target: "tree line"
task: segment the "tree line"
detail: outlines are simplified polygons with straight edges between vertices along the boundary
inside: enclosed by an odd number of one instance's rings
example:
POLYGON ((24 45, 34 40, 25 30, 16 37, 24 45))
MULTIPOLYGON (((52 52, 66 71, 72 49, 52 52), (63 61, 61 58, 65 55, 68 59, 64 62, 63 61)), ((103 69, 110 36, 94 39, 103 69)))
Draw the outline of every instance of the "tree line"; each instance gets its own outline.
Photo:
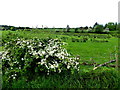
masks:
MULTIPOLYGON (((88 26, 82 27, 70 28, 69 24, 68 26, 67 24, 66 28, 54 28, 56 27, 51 28, 45 27, 39 28, 35 27, 38 29, 58 29, 56 30, 61 29, 65 29, 66 32, 70 32, 72 28, 73 30, 74 28, 74 32, 77 33, 81 32, 79 31, 83 32, 87 31, 88 32, 92 32, 101 33, 105 32, 108 33, 110 31, 117 31, 119 28, 119 24, 118 23, 110 22, 109 22, 104 25, 100 24, 96 22, 92 27, 90 26, 89 28, 88 26)), ((24 27, 20 27, 19 25, 19 27, 4 25, 0 25, 0 30, 13 30, 11 31, 20 30, 30 29, 34 29, 36 28, 24 27)))

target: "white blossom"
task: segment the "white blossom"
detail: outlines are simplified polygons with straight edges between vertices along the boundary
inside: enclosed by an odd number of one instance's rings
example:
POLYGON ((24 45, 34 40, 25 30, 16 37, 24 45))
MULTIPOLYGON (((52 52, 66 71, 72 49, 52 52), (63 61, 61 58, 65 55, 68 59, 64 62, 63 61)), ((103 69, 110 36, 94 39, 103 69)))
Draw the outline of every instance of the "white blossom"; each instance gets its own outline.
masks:
POLYGON ((71 68, 69 67, 71 66, 67 65, 67 69, 71 68))
POLYGON ((52 66, 51 64, 50 68, 54 68, 53 64, 52 66))
POLYGON ((24 58, 21 58, 21 60, 24 60, 24 58))
POLYGON ((21 67, 18 68, 21 69, 21 67))
POLYGON ((22 41, 17 41, 17 44, 20 44, 21 42, 22 41))
POLYGON ((33 46, 30 45, 26 47, 30 48, 33 46))
POLYGON ((12 78, 15 79, 15 77, 12 78))
MULTIPOLYGON (((22 69, 24 68, 22 67, 21 67, 20 63, 22 63, 19 61, 25 61, 23 65, 27 66, 25 67, 29 66, 28 62, 32 63, 33 62, 32 59, 35 60, 34 59, 40 60, 36 62, 38 65, 39 67, 39 65, 44 66, 46 70, 45 71, 47 70, 47 75, 51 74, 49 73, 51 72, 55 72, 60 73, 63 69, 64 71, 64 68, 68 69, 72 68, 77 70, 78 72, 79 70, 79 66, 78 68, 79 62, 78 63, 77 58, 69 58, 70 54, 68 54, 67 50, 61 47, 62 43, 57 40, 59 39, 51 39, 47 41, 47 45, 46 43, 39 42, 40 39, 38 39, 37 38, 38 41, 35 41, 36 39, 34 39, 30 40, 18 39, 18 40, 15 46, 17 46, 19 49, 24 48, 24 50, 27 46, 27 52, 26 50, 25 55, 20 58, 22 60, 18 60, 15 58, 13 53, 10 53, 11 50, 8 50, 4 51, 2 58, 3 61, 8 61, 8 63, 9 63, 11 67, 6 69, 6 72, 9 72, 10 69, 13 69, 13 67, 15 64, 19 64, 20 66, 16 67, 21 70, 22 69), (61 65, 64 64, 68 67, 67 68, 61 65), (19 44, 19 48, 18 46, 17 44, 19 44), (40 48, 43 47, 45 48, 40 48), (31 58, 31 61, 28 60, 30 60, 31 58), (14 62, 11 62, 12 61, 14 62)), ((12 75, 13 79, 15 79, 17 75, 16 73, 12 75)), ((7 44, 11 43, 13 42, 10 42, 7 44)), ((21 51, 20 53, 22 53, 21 51)))
POLYGON ((45 51, 42 51, 43 56, 45 53, 45 51))

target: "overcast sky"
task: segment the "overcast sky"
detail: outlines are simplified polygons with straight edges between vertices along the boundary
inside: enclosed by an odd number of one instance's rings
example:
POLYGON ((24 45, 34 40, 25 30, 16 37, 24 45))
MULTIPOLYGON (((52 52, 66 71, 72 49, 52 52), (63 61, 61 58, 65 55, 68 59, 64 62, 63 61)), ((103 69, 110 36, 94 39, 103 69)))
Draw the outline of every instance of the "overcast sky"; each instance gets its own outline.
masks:
POLYGON ((93 26, 95 22, 98 22, 99 24, 103 24, 103 25, 108 22, 118 22, 118 1, 120 0, 0 0, 0 25, 9 25, 18 26, 22 26, 37 27, 35 26, 41 27, 42 25, 50 27, 56 26, 54 27, 66 27, 67 25, 67 23, 71 27, 89 26, 93 26))

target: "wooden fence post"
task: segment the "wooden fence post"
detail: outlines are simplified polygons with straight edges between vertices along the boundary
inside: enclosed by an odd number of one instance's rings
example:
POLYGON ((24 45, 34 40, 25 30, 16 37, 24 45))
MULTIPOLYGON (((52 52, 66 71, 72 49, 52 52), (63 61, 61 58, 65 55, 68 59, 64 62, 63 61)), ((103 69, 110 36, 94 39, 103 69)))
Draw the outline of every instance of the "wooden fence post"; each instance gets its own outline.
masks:
POLYGON ((118 53, 115 54, 116 62, 116 67, 115 65, 116 69, 117 71, 119 69, 118 64, 119 66, 118 61, 118 53))

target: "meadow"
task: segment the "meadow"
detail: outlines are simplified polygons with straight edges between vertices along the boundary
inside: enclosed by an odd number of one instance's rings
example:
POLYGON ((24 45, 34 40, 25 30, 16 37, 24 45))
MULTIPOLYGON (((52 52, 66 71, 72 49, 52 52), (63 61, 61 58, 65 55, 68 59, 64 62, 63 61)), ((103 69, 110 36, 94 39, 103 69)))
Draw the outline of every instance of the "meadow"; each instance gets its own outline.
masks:
MULTIPOLYGON (((3 88, 119 88, 118 84, 119 85, 120 84, 119 79, 120 81, 119 74, 114 67, 108 67, 104 66, 97 69, 98 70, 93 70, 93 68, 97 65, 102 64, 111 60, 115 60, 116 59, 115 54, 117 53, 118 43, 118 37, 117 33, 111 32, 110 34, 106 34, 86 33, 74 33, 72 29, 71 32, 66 32, 60 31, 56 32, 55 30, 51 30, 47 29, 43 30, 35 29, 31 29, 33 30, 23 30, 11 31, 9 30, 5 31, 0 31, 1 32, 2 32, 2 43, 6 43, 12 40, 13 39, 20 38, 31 39, 36 37, 40 39, 44 39, 51 38, 56 39, 56 38, 67 44, 63 46, 63 47, 67 49, 68 53, 75 57, 79 57, 80 67, 80 73, 77 73, 71 74, 68 72, 64 72, 60 74, 44 75, 34 75, 34 77, 31 81, 27 82, 24 76, 20 77, 17 81, 14 80, 11 84, 4 81, 6 78, 6 76, 3 76, 3 88), (88 64, 92 64, 90 65, 86 65, 86 63, 88 64)), ((4 45, 0 47, 0 51, 4 51, 4 45)), ((115 65, 115 61, 114 63, 109 64, 111 65, 115 65)))

